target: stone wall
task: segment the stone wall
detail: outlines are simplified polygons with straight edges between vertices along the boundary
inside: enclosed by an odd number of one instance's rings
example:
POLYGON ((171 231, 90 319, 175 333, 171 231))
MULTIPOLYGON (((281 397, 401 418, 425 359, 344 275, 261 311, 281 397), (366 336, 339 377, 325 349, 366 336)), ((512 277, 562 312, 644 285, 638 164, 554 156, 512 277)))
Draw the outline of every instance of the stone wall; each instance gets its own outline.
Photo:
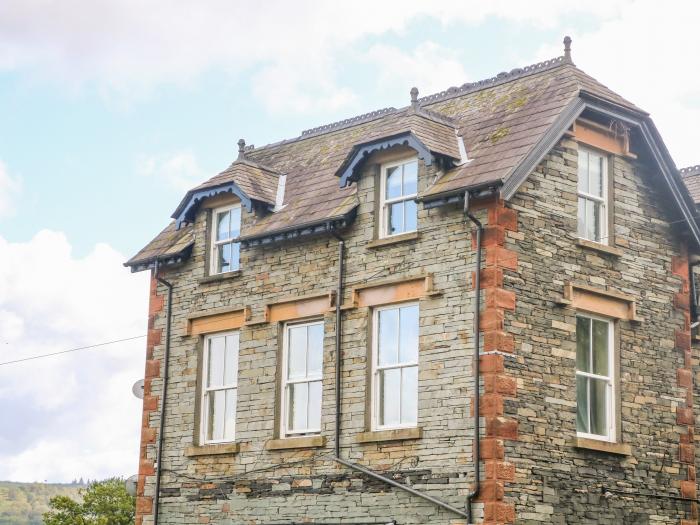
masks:
POLYGON ((518 379, 517 399, 505 404, 505 415, 518 420, 518 441, 506 442, 504 454, 516 467, 514 482, 506 485, 505 499, 514 502, 519 524, 554 523, 697 524, 696 504, 681 498, 696 498, 694 463, 691 364, 697 365, 697 356, 691 356, 687 310, 678 294, 687 292, 687 262, 682 243, 669 223, 674 219, 659 206, 663 191, 659 173, 648 172, 630 160, 615 158, 608 172, 613 179, 614 205, 613 233, 619 256, 577 245, 577 143, 565 139, 545 159, 509 205, 518 212, 518 231, 508 233, 505 245, 518 255, 518 269, 504 275, 504 288, 516 292, 516 309, 505 312, 505 327, 515 338, 515 354, 505 360, 505 371, 518 379), (622 442, 631 446, 631 455, 618 455, 575 447, 576 411, 575 359, 576 355, 575 310, 557 304, 566 281, 621 291, 635 298, 641 323, 623 320, 616 322, 620 358, 618 391, 622 442))
MULTIPOLYGON (((491 523, 581 523, 696 524, 696 508, 686 499, 695 495, 695 464, 692 367, 698 364, 689 347, 687 307, 681 298, 687 289, 686 255, 656 197, 660 183, 629 160, 616 159, 610 169, 614 182, 614 234, 619 256, 579 246, 576 241, 576 143, 564 139, 544 160, 510 203, 494 200, 478 205, 476 213, 486 226, 483 270, 482 445, 483 491, 476 506, 476 521, 491 523), (642 322, 618 321, 620 364, 619 398, 622 442, 631 446, 631 455, 617 455, 575 447, 575 311, 559 303, 567 281, 620 291, 635 297, 642 322)), ((184 266, 163 272, 174 284, 172 352, 163 464, 161 523, 213 523, 258 525, 296 521, 343 523, 464 524, 463 520, 410 495, 333 463, 335 314, 331 309, 323 315, 325 335, 322 423, 325 446, 308 449, 266 451, 264 443, 276 437, 277 371, 280 323, 260 323, 266 304, 294 297, 332 293, 337 279, 337 240, 323 237, 243 251, 241 275, 205 284, 206 210, 196 216, 194 254, 184 266), (187 336, 184 327, 188 315, 224 308, 250 308, 251 323, 240 330, 240 368, 236 439, 240 449, 236 454, 189 456, 184 452, 197 442, 195 425, 201 338, 187 336)), ((374 235, 377 164, 369 164, 358 185, 359 210, 355 223, 343 234, 347 240, 345 305, 350 302, 350 289, 370 282, 432 274, 436 293, 420 299, 419 425, 424 432, 421 439, 359 444, 356 436, 367 430, 366 413, 370 308, 349 308, 343 312, 341 455, 463 509, 472 481, 472 421, 473 289, 474 256, 472 230, 458 206, 419 211, 419 238, 379 247, 369 247, 374 235)), ((139 507, 144 524, 152 523, 153 468, 157 394, 163 386, 159 374, 163 351, 162 298, 153 294, 147 370, 139 507)), ((435 175, 433 167, 420 173, 421 188, 435 175)), ((245 213, 244 227, 256 219, 245 213)))
MULTIPOLYGON (((195 425, 200 338, 186 336, 184 328, 188 315, 226 307, 249 307, 253 322, 262 318, 265 305, 289 298, 334 292, 336 286, 338 254, 335 238, 322 237, 242 251, 241 276, 204 284, 207 212, 203 209, 196 218, 194 251, 190 260, 179 269, 164 269, 164 277, 174 283, 173 326, 162 479, 161 523, 227 523, 264 524, 302 520, 357 523, 397 521, 402 524, 459 524, 465 521, 427 502, 351 471, 331 460, 334 443, 334 352, 335 320, 333 308, 323 315, 325 335, 322 424, 325 446, 311 449, 265 450, 266 441, 276 438, 275 409, 279 395, 277 377, 278 343, 282 327, 279 323, 251 324, 240 329, 239 385, 236 436, 241 451, 235 454, 188 457, 185 449, 197 444, 195 425)), ((346 232, 346 291, 344 302, 349 304, 353 286, 432 273, 434 293, 420 299, 419 425, 424 433, 420 439, 359 444, 355 438, 366 429, 367 375, 371 308, 350 308, 343 312, 343 377, 341 455, 463 509, 472 480, 471 449, 474 434, 468 408, 473 390, 471 370, 474 254, 471 248, 471 226, 458 208, 419 211, 420 238, 373 248, 367 246, 374 237, 375 180, 378 166, 372 163, 358 184, 359 210, 354 224, 346 232)), ((154 478, 146 468, 145 498, 152 498, 154 478)), ((421 167, 419 185, 425 186, 434 173, 421 167)), ((163 341, 154 348, 153 359, 162 359, 163 341)), ((165 319, 162 315, 155 318, 155 328, 163 328, 165 319)), ((244 227, 256 219, 245 212, 244 227)), ((144 513, 143 524, 152 523, 152 516, 144 513)), ((154 396, 162 383, 152 381, 154 396)), ((152 462, 154 448, 148 445, 148 457, 152 462)))

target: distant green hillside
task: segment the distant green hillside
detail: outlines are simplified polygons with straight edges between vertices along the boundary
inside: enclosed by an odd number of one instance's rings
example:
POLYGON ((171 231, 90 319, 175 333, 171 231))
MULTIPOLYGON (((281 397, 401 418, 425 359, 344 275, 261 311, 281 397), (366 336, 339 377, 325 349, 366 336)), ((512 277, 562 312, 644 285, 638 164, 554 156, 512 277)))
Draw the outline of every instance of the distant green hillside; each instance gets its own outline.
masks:
POLYGON ((80 489, 85 487, 83 485, 75 484, 22 483, 0 481, 0 525, 42 525, 42 515, 49 510, 49 500, 55 495, 64 495, 78 499, 80 489))

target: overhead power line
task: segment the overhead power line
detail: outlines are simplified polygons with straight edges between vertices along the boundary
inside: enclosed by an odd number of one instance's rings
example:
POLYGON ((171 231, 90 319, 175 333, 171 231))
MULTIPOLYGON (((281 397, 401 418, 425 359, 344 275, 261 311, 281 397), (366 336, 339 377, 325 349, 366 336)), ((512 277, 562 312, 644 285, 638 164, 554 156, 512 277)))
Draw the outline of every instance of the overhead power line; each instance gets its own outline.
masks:
POLYGON ((0 366, 44 358, 78 351, 97 348, 117 343, 124 342, 146 337, 146 333, 145 335, 134 336, 126 338, 114 340, 96 344, 80 347, 65 350, 56 352, 33 356, 9 361, 4 362, 0 362, 0 366))

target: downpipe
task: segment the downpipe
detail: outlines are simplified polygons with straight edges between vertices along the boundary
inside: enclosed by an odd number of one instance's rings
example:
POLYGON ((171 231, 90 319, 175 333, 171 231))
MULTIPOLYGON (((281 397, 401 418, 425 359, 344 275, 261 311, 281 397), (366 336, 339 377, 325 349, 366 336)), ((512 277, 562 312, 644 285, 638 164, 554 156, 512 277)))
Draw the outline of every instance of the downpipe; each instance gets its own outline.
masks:
POLYGON ((156 281, 164 285, 168 289, 166 317, 166 331, 163 370, 163 384, 161 396, 161 404, 157 450, 155 472, 155 484, 153 506, 153 521, 154 525, 158 525, 159 517, 159 507, 161 476, 161 469, 165 421, 165 412, 167 396, 170 346, 171 321, 172 307, 172 299, 173 285, 158 275, 159 268, 158 259, 155 260, 154 274, 156 281))
POLYGON ((345 266, 344 262, 345 250, 345 241, 335 230, 331 230, 332 235, 338 240, 338 276, 336 294, 336 311, 335 351, 336 355, 335 366, 335 443, 333 460, 339 464, 415 496, 463 518, 468 518, 468 514, 464 511, 436 498, 355 463, 351 462, 340 457, 341 411, 341 399, 342 359, 341 354, 342 332, 342 304, 344 289, 344 276, 345 266))
POLYGON ((464 195, 464 214, 476 227, 476 255, 474 284, 475 288, 475 294, 474 323, 473 327, 474 339, 473 369, 474 385, 474 403, 473 407, 474 423, 474 435, 473 456, 475 481, 474 488, 467 496, 466 508, 468 524, 473 523, 473 502, 479 495, 481 486, 480 479, 480 384, 480 302, 481 298, 480 285, 480 275, 482 252, 483 225, 470 211, 470 195, 468 191, 464 195))

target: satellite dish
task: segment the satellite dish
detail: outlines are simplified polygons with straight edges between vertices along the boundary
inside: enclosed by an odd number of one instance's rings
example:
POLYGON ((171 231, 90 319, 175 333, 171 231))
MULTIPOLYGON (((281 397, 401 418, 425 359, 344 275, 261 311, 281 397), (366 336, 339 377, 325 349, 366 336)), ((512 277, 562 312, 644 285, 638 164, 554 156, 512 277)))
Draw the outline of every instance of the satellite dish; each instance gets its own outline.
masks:
POLYGON ((137 492, 138 475, 133 475, 125 480, 125 488, 127 492, 130 496, 135 497, 137 492))
POLYGON ((144 380, 142 379, 137 380, 132 387, 132 394, 139 399, 143 399, 144 397, 144 380))

